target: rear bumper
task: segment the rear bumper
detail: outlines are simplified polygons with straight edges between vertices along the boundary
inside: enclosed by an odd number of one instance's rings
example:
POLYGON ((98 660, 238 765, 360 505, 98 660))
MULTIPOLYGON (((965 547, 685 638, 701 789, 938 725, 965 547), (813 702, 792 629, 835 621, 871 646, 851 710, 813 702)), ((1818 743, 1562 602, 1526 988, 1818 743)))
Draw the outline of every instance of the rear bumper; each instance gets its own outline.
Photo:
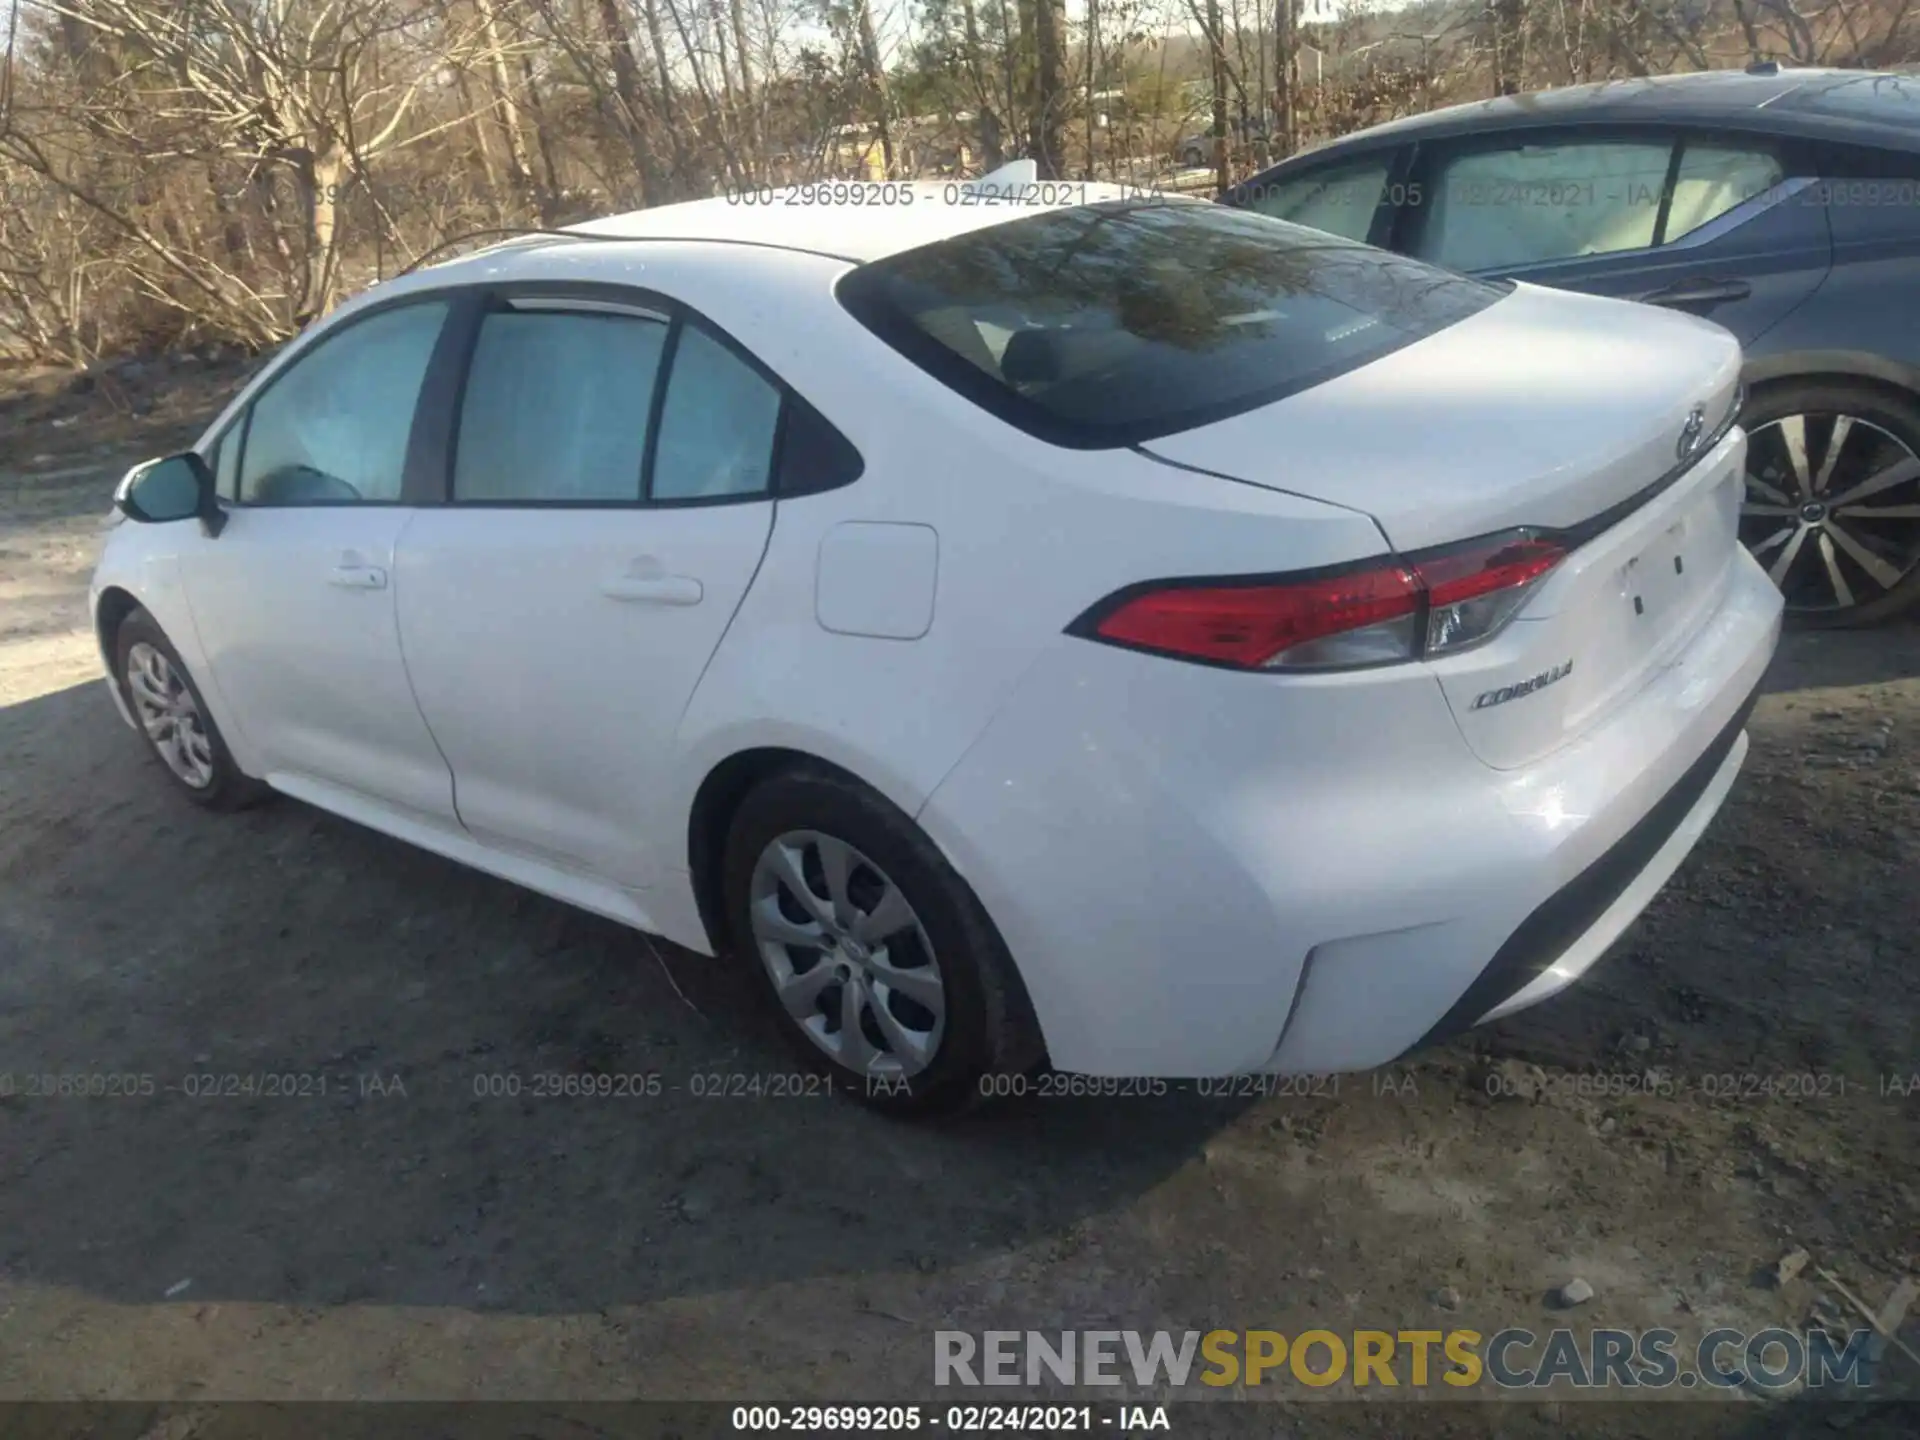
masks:
POLYGON ((1665 667, 1574 742, 1522 769, 1494 770, 1469 752, 1433 675, 1419 666, 1282 680, 1189 666, 1070 639, 1032 671, 920 813, 921 823, 978 893, 1016 958, 1057 1067, 1103 1075, 1211 1075, 1254 1070, 1322 1072, 1371 1068, 1443 1034, 1538 999, 1572 981, 1652 899, 1717 809, 1744 755, 1741 724, 1779 637, 1780 595, 1742 551, 1718 606, 1665 667))
POLYGON ((1544 1000, 1577 980, 1637 917, 1689 853, 1726 798, 1748 751, 1745 725, 1759 696, 1755 691, 1676 785, 1626 835, 1573 881, 1533 911, 1507 939, 1485 969, 1413 1048, 1439 1043, 1477 1025, 1544 1000))
POLYGON ((1501 899, 1522 898, 1496 929, 1445 920, 1419 932, 1347 937, 1310 955, 1294 1015, 1264 1068, 1283 1071, 1365 1069, 1544 1000, 1578 980, 1633 923, 1690 853, 1730 791, 1748 750, 1745 728, 1781 630, 1781 598, 1758 564, 1741 550, 1720 606, 1669 666, 1600 725, 1560 751, 1520 771, 1499 771, 1508 812, 1525 833, 1549 840, 1544 848, 1508 850, 1501 899), (1399 1051, 1384 1051, 1385 1027, 1370 1023, 1386 987, 1417 983, 1429 997, 1444 976, 1447 998, 1399 1051))

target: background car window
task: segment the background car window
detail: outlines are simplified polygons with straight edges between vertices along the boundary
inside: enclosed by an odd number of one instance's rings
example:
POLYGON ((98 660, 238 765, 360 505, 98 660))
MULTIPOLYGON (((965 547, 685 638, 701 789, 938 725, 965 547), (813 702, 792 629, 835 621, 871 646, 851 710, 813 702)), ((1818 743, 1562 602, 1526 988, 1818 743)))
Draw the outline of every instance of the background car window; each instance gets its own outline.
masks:
POLYGON ((1782 182, 1785 173, 1774 156, 1752 150, 1687 142, 1683 148, 1675 175, 1675 185, 1662 243, 1675 241, 1782 182))
POLYGON ((1431 188, 1425 225, 1418 249, 1423 258, 1466 271, 1496 270, 1534 263, 1652 246, 1671 153, 1671 143, 1627 141, 1533 145, 1461 154, 1442 165, 1431 188))
POLYGON ((687 499, 763 493, 768 489, 781 398, 778 390, 746 363, 696 325, 686 325, 677 342, 662 413, 652 481, 652 496, 657 499, 687 499))
POLYGON ((636 502, 640 499, 649 407, 669 326, 662 320, 622 314, 557 311, 495 312, 484 317, 463 398, 454 472, 454 500, 472 502, 636 502))
POLYGON ((1388 180, 1391 156, 1383 156, 1280 181, 1258 185, 1248 195, 1247 208, 1268 216, 1359 241, 1366 241, 1388 180))
POLYGON ((1790 93, 1779 101, 1782 109, 1877 121, 1905 128, 1920 125, 1920 75, 1890 73, 1853 77, 1833 83, 1810 83, 1790 93))
POLYGON ((400 306, 352 323, 298 359, 252 405, 240 463, 239 500, 248 504, 309 504, 393 501, 399 500, 409 437, 420 388, 448 307, 443 301, 400 306))

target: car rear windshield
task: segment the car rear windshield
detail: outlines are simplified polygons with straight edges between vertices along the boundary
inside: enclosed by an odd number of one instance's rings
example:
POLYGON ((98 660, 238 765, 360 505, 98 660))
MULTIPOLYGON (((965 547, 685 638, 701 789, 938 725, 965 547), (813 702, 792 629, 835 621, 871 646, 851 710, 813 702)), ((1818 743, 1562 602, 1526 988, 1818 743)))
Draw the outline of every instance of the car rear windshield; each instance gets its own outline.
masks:
POLYGON ((1920 123, 1920 75, 1886 74, 1862 76, 1828 84, 1806 86, 1787 95, 1780 103, 1783 109, 1890 124, 1910 131, 1920 123))
POLYGON ((1003 419, 1048 442, 1078 449, 1135 444, 1227 417, 1327 381, 1483 310, 1512 287, 1479 282, 1409 259, 1251 213, 1205 202, 1150 199, 1089 205, 1016 219, 895 255, 853 271, 837 286, 841 303, 870 330, 936 378, 1003 419))

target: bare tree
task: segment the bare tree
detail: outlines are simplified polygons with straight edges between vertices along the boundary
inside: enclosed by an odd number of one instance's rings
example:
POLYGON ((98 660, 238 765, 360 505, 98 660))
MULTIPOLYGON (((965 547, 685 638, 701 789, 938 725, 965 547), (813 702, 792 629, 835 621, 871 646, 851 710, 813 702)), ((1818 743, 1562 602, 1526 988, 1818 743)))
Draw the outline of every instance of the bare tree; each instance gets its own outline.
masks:
POLYGON ((999 165, 1009 154, 1028 153, 1046 174, 1160 179, 1197 128, 1210 132, 1214 186, 1315 139, 1472 96, 1721 64, 1728 52, 1805 64, 1893 66, 1920 57, 1908 0, 1502 0, 1377 12, 1358 0, 1332 24, 1304 25, 1297 0, 1087 0, 1071 22, 1060 0, 396 0, 0 0, 9 27, 0 66, 0 345, 76 365, 113 348, 207 338, 270 345, 356 288, 460 234, 713 194, 715 188, 871 173, 900 177, 999 165))

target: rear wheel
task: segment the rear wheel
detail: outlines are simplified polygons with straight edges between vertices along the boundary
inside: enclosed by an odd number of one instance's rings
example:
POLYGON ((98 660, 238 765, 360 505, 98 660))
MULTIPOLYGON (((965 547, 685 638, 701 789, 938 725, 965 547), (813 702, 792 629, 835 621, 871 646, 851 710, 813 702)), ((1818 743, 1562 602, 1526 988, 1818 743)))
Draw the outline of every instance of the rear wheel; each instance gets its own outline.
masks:
POLYGON ((1742 420, 1750 438, 1740 536, 1783 592, 1790 618, 1807 626, 1867 625, 1892 617, 1920 601, 1920 405, 1882 391, 1840 384, 1786 384, 1757 393, 1742 420))
POLYGON ((825 1068, 858 1097, 882 1109, 913 1113, 958 1108, 984 1092, 989 1074, 1029 1070, 1043 1058, 1036 1025, 1009 955, 972 891, 907 815, 865 787, 833 771, 802 769, 770 778, 748 795, 733 819, 724 859, 724 890, 729 937, 760 974, 786 1033, 810 1062, 825 1068))

